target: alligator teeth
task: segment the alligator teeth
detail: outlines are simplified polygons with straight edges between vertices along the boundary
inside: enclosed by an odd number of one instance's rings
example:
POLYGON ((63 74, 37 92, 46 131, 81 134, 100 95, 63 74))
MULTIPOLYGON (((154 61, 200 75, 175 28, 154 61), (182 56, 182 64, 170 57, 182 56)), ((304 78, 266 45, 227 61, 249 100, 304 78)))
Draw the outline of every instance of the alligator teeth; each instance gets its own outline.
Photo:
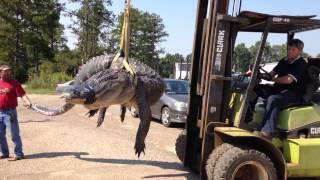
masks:
POLYGON ((63 98, 66 99, 71 98, 71 97, 70 93, 62 93, 61 97, 59 98, 63 98))

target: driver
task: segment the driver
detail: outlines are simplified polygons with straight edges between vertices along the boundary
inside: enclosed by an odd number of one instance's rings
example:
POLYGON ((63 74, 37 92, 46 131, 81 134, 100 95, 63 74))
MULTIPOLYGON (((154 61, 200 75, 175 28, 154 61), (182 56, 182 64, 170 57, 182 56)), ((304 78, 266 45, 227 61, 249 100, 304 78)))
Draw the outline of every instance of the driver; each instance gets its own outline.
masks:
POLYGON ((275 83, 272 85, 264 85, 260 84, 255 87, 254 90, 257 95, 258 96, 255 100, 254 105, 257 101, 258 97, 260 97, 267 99, 265 113, 263 121, 262 126, 256 133, 269 139, 271 139, 275 128, 275 124, 279 113, 281 109, 288 104, 301 102, 302 98, 303 88, 303 82, 301 81, 302 75, 305 70, 307 63, 301 56, 303 50, 304 44, 301 40, 297 39, 293 39, 288 42, 288 47, 287 58, 280 60, 274 69, 269 73, 265 73, 261 75, 261 78, 275 83))

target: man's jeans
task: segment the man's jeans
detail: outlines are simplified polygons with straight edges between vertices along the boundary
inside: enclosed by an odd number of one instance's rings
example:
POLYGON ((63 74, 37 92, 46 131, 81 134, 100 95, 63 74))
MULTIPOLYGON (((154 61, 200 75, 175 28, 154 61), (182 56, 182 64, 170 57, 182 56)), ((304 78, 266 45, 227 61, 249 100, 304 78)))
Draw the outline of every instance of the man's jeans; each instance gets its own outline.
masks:
POLYGON ((278 119, 278 116, 282 108, 289 104, 293 103, 297 103, 301 102, 302 98, 301 96, 294 92, 290 90, 286 90, 278 91, 272 86, 264 85, 258 85, 255 89, 255 91, 259 97, 261 97, 267 99, 265 113, 261 130, 262 131, 273 134, 275 127, 275 125, 278 119))
POLYGON ((9 155, 9 151, 7 142, 6 137, 6 129, 10 130, 11 135, 13 143, 14 143, 14 151, 15 155, 19 157, 23 157, 24 155, 22 149, 22 144, 21 139, 19 133, 19 127, 18 122, 16 109, 14 108, 4 111, 0 111, 0 143, 2 154, 2 155, 7 156, 9 155))

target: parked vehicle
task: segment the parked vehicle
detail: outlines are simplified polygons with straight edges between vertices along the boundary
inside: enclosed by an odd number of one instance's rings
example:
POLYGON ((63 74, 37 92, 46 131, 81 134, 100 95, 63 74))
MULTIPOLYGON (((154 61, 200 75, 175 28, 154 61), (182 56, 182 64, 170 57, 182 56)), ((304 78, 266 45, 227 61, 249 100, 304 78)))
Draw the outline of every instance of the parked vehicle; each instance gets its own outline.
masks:
MULTIPOLYGON (((161 120, 162 124, 167 127, 170 127, 172 123, 184 123, 186 122, 187 114, 187 107, 188 99, 189 85, 188 81, 183 80, 169 79, 164 79, 165 82, 167 87, 166 90, 161 97, 156 103, 151 106, 152 117, 156 119, 161 120)), ((130 110, 131 114, 133 117, 137 117, 138 115, 137 111, 133 106, 130 110)))

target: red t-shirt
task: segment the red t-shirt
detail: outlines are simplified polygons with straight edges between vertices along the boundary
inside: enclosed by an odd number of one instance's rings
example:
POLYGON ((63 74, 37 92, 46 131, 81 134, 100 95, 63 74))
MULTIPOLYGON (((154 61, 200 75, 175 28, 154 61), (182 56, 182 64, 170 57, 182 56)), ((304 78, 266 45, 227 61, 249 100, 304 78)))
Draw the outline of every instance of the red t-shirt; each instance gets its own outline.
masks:
POLYGON ((21 97, 26 94, 25 93, 25 92, 21 85, 18 81, 14 80, 10 80, 6 81, 0 80, 0 110, 17 107, 18 103, 17 102, 17 97, 21 97), (3 92, 4 91, 6 92, 3 92))

